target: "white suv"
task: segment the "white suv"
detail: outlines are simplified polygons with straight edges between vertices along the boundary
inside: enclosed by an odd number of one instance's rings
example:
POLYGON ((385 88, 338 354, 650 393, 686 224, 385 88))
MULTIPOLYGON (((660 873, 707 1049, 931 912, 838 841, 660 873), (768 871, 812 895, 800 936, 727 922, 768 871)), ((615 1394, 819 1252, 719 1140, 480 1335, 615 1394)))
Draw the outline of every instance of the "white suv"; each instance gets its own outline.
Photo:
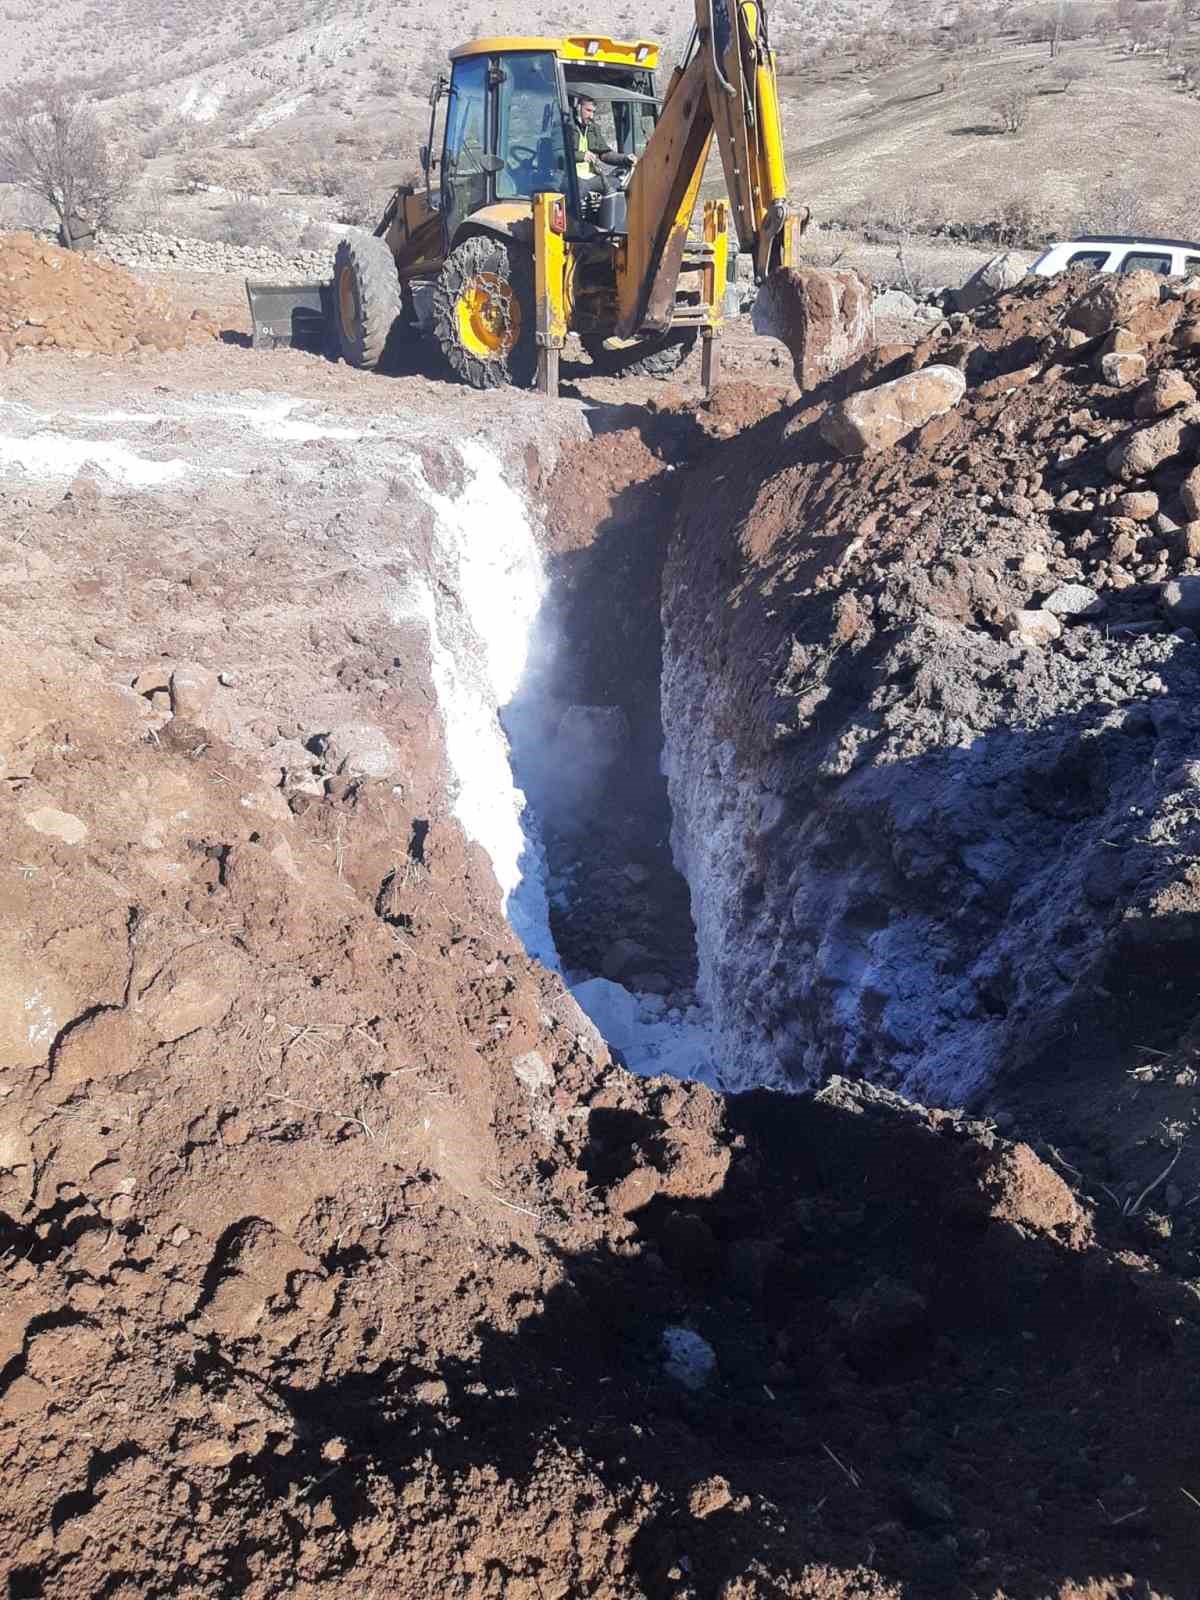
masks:
POLYGON ((1184 276, 1200 272, 1200 244, 1174 239, 1141 239, 1115 235, 1105 236, 1084 236, 1072 241, 1052 244, 1029 269, 1035 274, 1050 277, 1071 267, 1086 266, 1093 271, 1126 274, 1139 270, 1149 270, 1165 276, 1184 276))

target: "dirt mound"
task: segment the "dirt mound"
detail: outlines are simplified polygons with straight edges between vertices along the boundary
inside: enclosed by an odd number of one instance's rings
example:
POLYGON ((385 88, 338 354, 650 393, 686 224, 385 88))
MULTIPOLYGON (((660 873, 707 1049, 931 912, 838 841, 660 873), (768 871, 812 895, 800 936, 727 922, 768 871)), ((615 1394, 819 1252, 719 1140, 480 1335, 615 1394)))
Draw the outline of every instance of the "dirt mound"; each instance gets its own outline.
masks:
POLYGON ((727 1053, 760 1082, 774 1070, 803 1083, 847 1067, 944 1103, 987 1093, 1003 1074, 1056 1075, 1145 1046, 1168 1051, 1193 1010, 1199 904, 1194 889, 1196 755, 1200 754, 1199 529, 1192 474, 1197 457, 1200 292, 1157 280, 1092 285, 1078 277, 1029 283, 912 349, 876 351, 859 375, 878 387, 933 365, 963 374, 962 402, 891 447, 843 460, 827 440, 828 400, 820 394, 719 446, 690 482, 664 585, 664 710, 677 839, 697 907, 702 978, 717 1009, 727 1053), (1139 378, 1114 369, 1112 356, 1135 357, 1139 378))
POLYGON ((142 346, 161 351, 182 349, 190 340, 213 338, 218 330, 214 322, 198 314, 189 318, 179 314, 166 292, 147 287, 126 272, 95 257, 64 250, 28 234, 0 234, 0 363, 21 349, 56 349, 119 355, 142 346))

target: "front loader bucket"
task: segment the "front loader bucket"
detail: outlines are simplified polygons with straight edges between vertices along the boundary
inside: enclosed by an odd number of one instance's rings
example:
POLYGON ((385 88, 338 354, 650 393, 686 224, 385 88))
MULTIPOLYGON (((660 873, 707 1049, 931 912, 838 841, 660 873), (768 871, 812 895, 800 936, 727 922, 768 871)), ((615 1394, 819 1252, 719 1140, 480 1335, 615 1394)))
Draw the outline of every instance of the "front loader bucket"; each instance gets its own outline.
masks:
POLYGON ((263 284, 246 281, 246 288, 253 328, 252 345, 254 349, 298 348, 323 354, 329 349, 333 331, 333 283, 298 285, 263 284))

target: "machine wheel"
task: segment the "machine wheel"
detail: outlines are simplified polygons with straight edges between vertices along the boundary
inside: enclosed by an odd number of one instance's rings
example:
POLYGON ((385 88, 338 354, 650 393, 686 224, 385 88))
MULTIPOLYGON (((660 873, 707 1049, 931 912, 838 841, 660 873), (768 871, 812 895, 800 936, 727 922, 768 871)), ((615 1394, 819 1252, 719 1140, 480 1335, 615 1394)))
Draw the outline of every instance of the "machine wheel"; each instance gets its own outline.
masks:
POLYGON ((532 258, 518 246, 491 235, 475 235, 464 240, 449 253, 434 289, 434 335, 453 371, 472 386, 482 389, 504 385, 531 387, 536 375, 537 352, 532 258))
POLYGON ((391 250, 384 241, 364 232, 356 231, 345 236, 338 244, 334 268, 334 317, 339 351, 348 363, 360 369, 373 370, 379 365, 402 310, 401 288, 391 250))
POLYGON ((599 370, 609 376, 644 376, 665 379, 674 374, 695 348, 698 336, 694 331, 668 333, 658 337, 612 347, 597 339, 590 338, 584 341, 585 350, 599 370))

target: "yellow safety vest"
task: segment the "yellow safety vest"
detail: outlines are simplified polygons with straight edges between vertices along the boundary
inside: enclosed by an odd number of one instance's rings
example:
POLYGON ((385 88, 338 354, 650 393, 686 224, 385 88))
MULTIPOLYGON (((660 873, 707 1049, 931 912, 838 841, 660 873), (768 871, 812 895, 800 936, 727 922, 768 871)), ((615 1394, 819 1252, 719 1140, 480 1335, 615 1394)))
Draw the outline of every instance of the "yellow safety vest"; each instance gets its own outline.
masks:
POLYGON ((589 159, 588 140, 587 130, 573 123, 576 142, 576 167, 577 177, 586 179, 594 176, 594 169, 589 159))

